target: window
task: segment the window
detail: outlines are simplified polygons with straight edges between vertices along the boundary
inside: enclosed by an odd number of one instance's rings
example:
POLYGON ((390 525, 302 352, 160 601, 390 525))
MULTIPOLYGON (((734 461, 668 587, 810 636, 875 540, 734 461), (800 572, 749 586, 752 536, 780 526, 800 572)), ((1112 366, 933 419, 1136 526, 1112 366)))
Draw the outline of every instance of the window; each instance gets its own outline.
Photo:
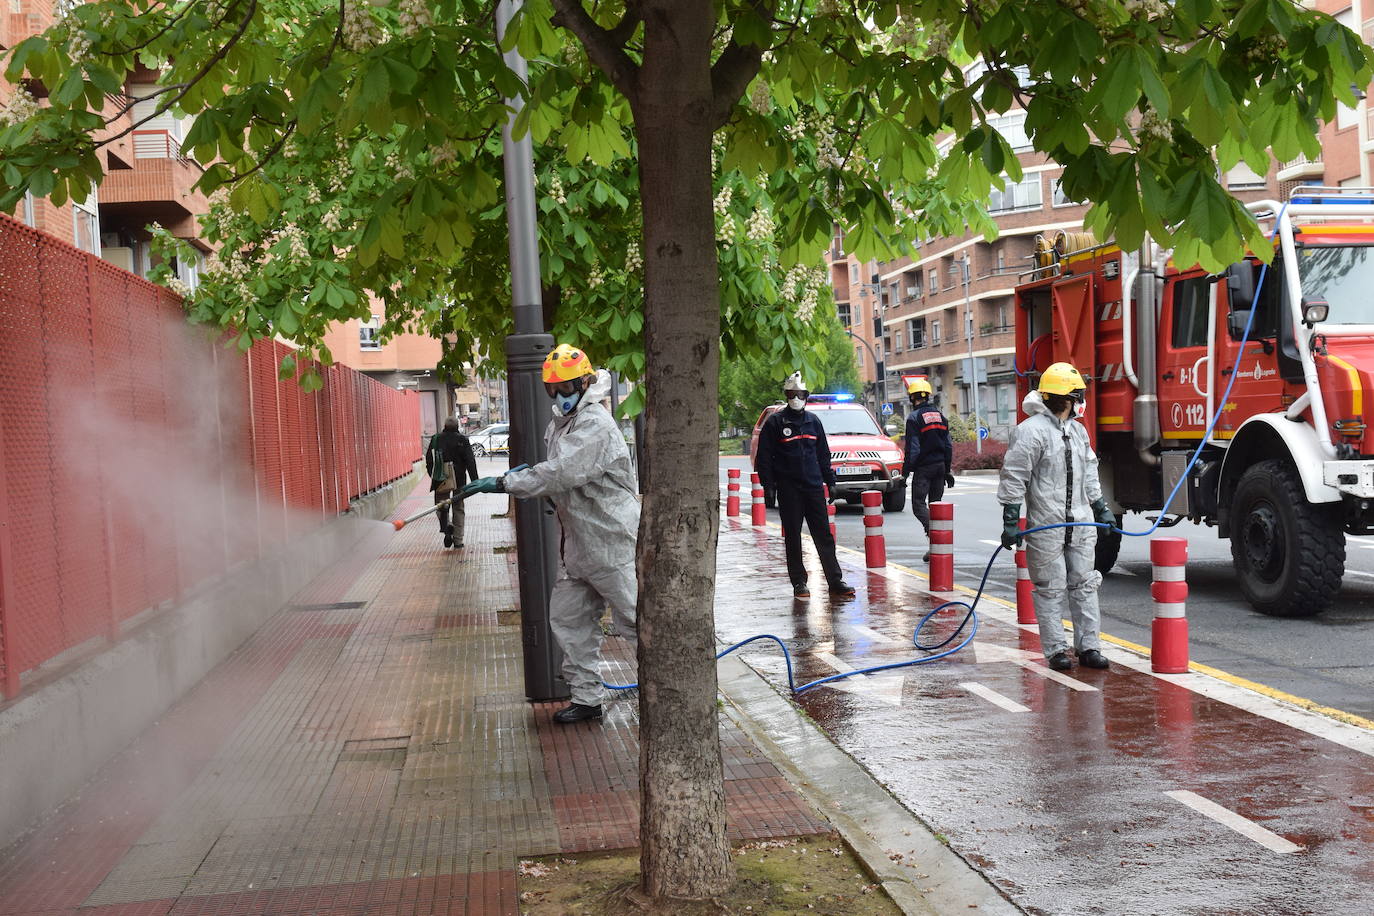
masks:
POLYGON ((837 303, 837 315, 840 322, 843 327, 848 327, 852 326, 850 307, 849 303, 837 303))
POLYGON ((939 319, 933 319, 931 322, 931 345, 939 345, 941 342, 941 323, 939 319))
POLYGON ((381 350, 381 344, 379 338, 380 316, 374 315, 367 321, 361 322, 359 330, 360 336, 360 348, 364 350, 381 350))
POLYGON ((931 295, 938 293, 939 289, 938 274, 938 270, 932 267, 928 272, 929 287, 929 291, 931 295))
POLYGON ((913 349, 925 347, 925 319, 921 318, 916 319, 909 319, 907 323, 907 335, 913 349))
POLYGON ((93 190, 83 202, 72 201, 73 227, 73 242, 76 247, 95 254, 100 255, 100 242, 99 221, 95 191, 93 190))
POLYGON ((1057 207, 1072 206, 1079 205, 1081 201, 1076 201, 1068 197, 1067 193, 1062 189, 1062 178, 1053 178, 1051 182, 1052 206, 1057 207))
POLYGON ((1173 326, 1171 343, 1174 348, 1205 346, 1208 341, 1208 324, 1209 298, 1213 285, 1206 277, 1182 279, 1175 284, 1173 294, 1173 326))
POLYGON ((858 283, 859 279, 859 267, 857 263, 853 263, 851 266, 851 283, 858 283))
POLYGON ((903 333, 901 330, 897 330, 893 333, 894 349, 895 352, 899 352, 904 349, 903 340, 903 333))
POLYGON ((988 119, 987 124, 997 130, 1007 142, 1015 153, 1030 150, 1032 146, 1025 128, 1026 113, 1023 109, 988 119))
POLYGON ((1005 270, 1006 254, 1004 246, 998 246, 996 253, 996 271, 1000 273, 1005 270))
POLYGON ((1040 177, 1037 173, 1026 176, 1022 181, 1015 183, 1007 182, 1004 190, 993 189, 990 193, 988 207, 989 213, 1002 212, 1020 209, 1037 208, 1041 206, 1042 198, 1040 177))
POLYGON ((31 227, 36 226, 36 219, 34 199, 31 191, 26 191, 20 209, 20 217, 25 224, 31 227))
POLYGON ((855 352, 856 364, 862 370, 864 366, 864 352, 862 347, 855 347, 855 352))

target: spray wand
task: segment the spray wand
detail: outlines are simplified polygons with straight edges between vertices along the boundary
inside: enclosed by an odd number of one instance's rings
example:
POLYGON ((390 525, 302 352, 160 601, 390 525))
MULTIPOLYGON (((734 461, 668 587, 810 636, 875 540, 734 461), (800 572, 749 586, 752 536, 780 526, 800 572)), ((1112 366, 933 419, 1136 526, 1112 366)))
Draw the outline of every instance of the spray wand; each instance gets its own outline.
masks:
MULTIPOLYGON (((405 518, 391 521, 394 527, 398 532, 408 524, 449 506, 455 501, 464 501, 470 494, 465 493, 461 487, 450 498, 436 503, 432 506, 405 518)), ((521 464, 509 470, 514 471, 527 469, 529 464, 521 464)))

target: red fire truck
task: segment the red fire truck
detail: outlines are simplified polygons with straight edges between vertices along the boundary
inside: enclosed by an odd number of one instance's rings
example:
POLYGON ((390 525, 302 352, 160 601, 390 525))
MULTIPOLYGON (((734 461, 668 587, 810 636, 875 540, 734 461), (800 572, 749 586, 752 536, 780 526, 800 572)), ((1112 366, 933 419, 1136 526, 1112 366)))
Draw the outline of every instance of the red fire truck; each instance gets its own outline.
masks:
MULTIPOLYGON (((1181 478, 1164 524, 1188 519, 1211 526, 1229 540, 1239 588, 1258 611, 1277 616, 1312 616, 1329 605, 1340 588, 1345 562, 1345 534, 1374 532, 1374 444, 1366 414, 1374 405, 1374 190, 1302 188, 1286 205, 1270 200, 1249 205, 1266 228, 1274 231, 1275 258, 1261 282, 1261 263, 1253 256, 1216 275, 1172 263, 1166 253, 1129 252, 1070 233, 1037 245, 1036 266, 1016 292, 1018 386, 1023 397, 1050 363, 1068 360, 1090 381, 1085 423, 1099 455, 1103 488, 1116 509, 1158 515, 1181 478)), ((1120 546, 1120 534, 1098 538, 1098 568, 1111 568, 1120 546)))

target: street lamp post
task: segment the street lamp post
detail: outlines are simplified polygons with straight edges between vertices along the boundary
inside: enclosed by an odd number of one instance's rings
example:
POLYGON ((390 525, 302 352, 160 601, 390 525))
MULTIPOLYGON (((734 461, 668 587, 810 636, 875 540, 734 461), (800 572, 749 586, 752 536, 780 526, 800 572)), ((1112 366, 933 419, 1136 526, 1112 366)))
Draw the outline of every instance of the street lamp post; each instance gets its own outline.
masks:
POLYGON ((981 454, 981 437, 978 432, 981 426, 979 419, 979 406, 978 374, 974 351, 974 320, 970 295, 970 258, 966 250, 962 262, 962 273, 966 314, 966 329, 969 357, 968 361, 970 378, 973 421, 975 425, 974 435, 976 452, 981 454))
POLYGON ((878 384, 885 383, 884 373, 885 367, 873 348, 866 340, 846 328, 844 328, 846 334, 863 345, 869 352, 878 371, 878 380, 875 384, 874 391, 874 409, 876 415, 881 416, 881 405, 882 401, 878 384))
MULTIPOLYGON (((553 337, 544 333, 540 288, 532 146, 529 132, 517 140, 513 127, 524 101, 519 96, 505 100, 511 111, 503 128, 503 154, 515 333, 506 338, 511 465, 536 463, 546 456, 538 419, 548 411, 540 371, 544 359, 553 347, 553 337)), ((526 696, 533 701, 557 700, 569 696, 569 686, 561 676, 562 652, 552 636, 549 615, 549 596, 558 571, 557 530, 547 500, 515 500, 515 516, 526 696)), ((496 12, 498 39, 503 39, 507 28, 524 0, 503 0, 496 12)), ((526 78, 526 61, 515 48, 505 54, 506 64, 523 83, 526 78)))

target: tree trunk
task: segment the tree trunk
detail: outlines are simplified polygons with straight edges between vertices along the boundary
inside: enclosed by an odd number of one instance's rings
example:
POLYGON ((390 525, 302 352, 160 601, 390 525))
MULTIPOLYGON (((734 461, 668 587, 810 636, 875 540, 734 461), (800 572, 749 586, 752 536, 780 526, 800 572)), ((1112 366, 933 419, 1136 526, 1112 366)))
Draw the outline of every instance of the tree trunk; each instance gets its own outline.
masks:
POLYGON ((711 165, 712 112, 711 55, 712 6, 707 0, 651 0, 644 4, 645 49, 634 106, 643 214, 647 420, 647 475, 638 551, 640 697, 642 890, 652 898, 704 898, 722 894, 733 881, 733 866, 725 834, 723 771, 719 741, 713 612, 718 524, 717 404, 720 316, 711 165))

